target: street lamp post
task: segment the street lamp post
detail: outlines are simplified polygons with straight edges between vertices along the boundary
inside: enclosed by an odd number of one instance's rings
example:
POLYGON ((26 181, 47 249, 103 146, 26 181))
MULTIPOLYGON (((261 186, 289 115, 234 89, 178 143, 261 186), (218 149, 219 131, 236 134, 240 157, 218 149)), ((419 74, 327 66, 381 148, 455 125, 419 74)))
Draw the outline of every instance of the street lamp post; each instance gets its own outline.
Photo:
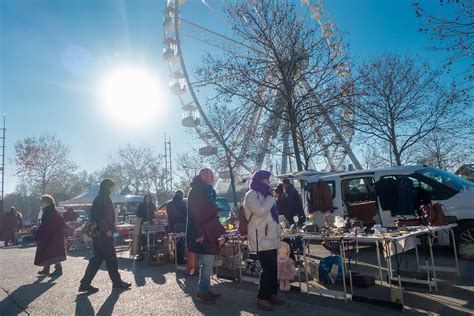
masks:
POLYGON ((4 112, 3 115, 3 119, 2 138, 2 163, 0 169, 2 175, 1 180, 1 203, 0 208, 3 213, 4 209, 4 188, 5 168, 5 145, 6 125, 6 116, 4 112))

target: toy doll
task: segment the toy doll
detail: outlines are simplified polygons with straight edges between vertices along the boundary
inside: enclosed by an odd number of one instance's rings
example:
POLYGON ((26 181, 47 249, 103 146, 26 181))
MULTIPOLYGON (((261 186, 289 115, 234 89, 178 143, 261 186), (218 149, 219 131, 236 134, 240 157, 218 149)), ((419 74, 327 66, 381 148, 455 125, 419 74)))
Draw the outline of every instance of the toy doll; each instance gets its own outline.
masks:
POLYGON ((290 290, 290 281, 294 279, 295 273, 295 265, 294 260, 290 257, 290 253, 291 249, 288 243, 282 241, 278 250, 278 265, 277 269, 278 279, 280 283, 280 290, 286 292, 290 290))

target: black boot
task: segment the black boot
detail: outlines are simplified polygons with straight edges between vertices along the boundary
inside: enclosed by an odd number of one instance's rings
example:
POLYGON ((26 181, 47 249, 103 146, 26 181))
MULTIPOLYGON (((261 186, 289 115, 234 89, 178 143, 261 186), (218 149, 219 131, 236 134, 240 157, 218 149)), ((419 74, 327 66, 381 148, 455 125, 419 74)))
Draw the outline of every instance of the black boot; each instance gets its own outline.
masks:
POLYGON ((50 271, 50 266, 45 266, 42 270, 38 272, 38 275, 49 275, 50 271))
POLYGON ((51 276, 61 276, 63 274, 62 269, 62 267, 60 263, 59 263, 55 265, 55 269, 53 273, 52 272, 51 276))

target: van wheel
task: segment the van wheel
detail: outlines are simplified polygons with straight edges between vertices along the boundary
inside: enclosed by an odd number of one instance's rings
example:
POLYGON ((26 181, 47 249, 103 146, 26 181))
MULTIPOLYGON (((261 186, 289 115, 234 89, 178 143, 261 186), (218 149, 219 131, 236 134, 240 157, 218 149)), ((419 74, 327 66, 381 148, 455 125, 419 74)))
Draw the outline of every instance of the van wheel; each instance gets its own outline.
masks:
POLYGON ((459 241, 459 246, 467 244, 474 244, 474 222, 469 222, 471 223, 466 223, 461 225, 459 228, 459 235, 458 239, 459 241))
POLYGON ((460 225, 458 232, 458 253, 460 258, 467 260, 474 260, 474 222, 468 222, 460 225))

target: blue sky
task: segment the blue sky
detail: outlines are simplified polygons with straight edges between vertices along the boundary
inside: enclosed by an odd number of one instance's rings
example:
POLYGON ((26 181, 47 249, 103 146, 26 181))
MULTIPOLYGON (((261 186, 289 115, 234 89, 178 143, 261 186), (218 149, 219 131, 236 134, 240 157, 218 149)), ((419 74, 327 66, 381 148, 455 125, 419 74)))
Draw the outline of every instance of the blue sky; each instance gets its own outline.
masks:
MULTIPOLYGON (((174 153, 182 153, 198 147, 181 125, 181 112, 178 100, 168 92, 168 72, 166 63, 162 60, 162 11, 165 1, 141 0, 126 1, 94 0, 1 0, 0 5, 0 111, 7 114, 7 163, 6 192, 11 192, 15 188, 14 166, 8 161, 14 154, 14 143, 23 137, 48 133, 55 134, 71 147, 72 157, 84 170, 93 171, 106 165, 108 154, 127 143, 151 145, 163 153, 163 139, 165 131, 171 138, 174 153), (146 68, 157 78, 161 93, 157 106, 159 115, 153 124, 133 128, 115 123, 105 116, 98 94, 100 78, 121 65, 135 65, 146 68)), ((346 41, 350 46, 350 57, 356 62, 382 52, 396 52, 422 55, 438 66, 445 56, 441 53, 428 50, 431 44, 427 35, 418 33, 418 22, 409 0, 325 0, 339 29, 348 33, 346 41)), ((198 0, 188 0, 181 12, 188 20, 199 22, 219 30, 219 20, 198 0)), ((434 12, 442 12, 437 0, 420 1, 434 12)), ((190 51, 184 51, 190 66, 200 59, 190 51)), ((198 45, 188 42, 185 46, 198 45)))

